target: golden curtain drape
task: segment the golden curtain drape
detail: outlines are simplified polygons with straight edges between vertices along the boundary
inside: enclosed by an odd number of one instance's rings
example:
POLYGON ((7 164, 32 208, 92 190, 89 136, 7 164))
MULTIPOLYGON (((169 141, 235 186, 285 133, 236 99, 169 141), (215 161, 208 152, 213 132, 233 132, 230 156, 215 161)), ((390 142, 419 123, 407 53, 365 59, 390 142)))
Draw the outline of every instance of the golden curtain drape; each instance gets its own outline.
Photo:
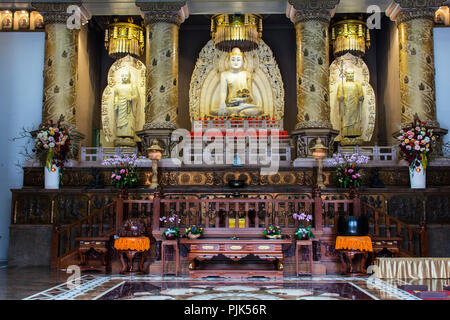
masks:
POLYGON ((375 263, 379 268, 379 278, 391 278, 426 279, 437 278, 441 279, 450 278, 450 258, 377 258, 375 263))

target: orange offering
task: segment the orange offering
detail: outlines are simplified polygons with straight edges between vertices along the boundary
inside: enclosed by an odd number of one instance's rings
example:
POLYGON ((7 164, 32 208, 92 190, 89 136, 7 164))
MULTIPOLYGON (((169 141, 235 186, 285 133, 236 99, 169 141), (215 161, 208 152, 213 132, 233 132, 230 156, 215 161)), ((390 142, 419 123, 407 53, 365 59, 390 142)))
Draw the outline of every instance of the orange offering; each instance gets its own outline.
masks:
POLYGON ((336 245, 335 249, 339 250, 355 250, 373 252, 372 243, 372 239, 368 236, 337 236, 336 241, 336 245))
POLYGON ((114 248, 118 250, 125 250, 142 251, 146 251, 150 249, 150 239, 147 237, 122 237, 117 239, 116 239, 114 244, 114 248))

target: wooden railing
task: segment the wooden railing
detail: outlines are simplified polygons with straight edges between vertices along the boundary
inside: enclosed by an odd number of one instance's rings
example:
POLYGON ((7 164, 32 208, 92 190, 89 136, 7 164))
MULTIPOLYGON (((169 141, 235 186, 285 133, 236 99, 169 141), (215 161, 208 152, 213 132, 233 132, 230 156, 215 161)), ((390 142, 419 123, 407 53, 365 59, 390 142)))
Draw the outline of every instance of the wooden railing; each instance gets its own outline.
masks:
POLYGON ((421 221, 418 228, 415 226, 407 224, 368 204, 362 201, 362 214, 366 215, 369 219, 369 222, 371 226, 371 232, 374 237, 381 237, 392 238, 397 237, 408 241, 402 241, 403 250, 408 254, 412 256, 428 256, 428 235, 425 222, 421 221), (418 246, 415 245, 418 241, 418 246))
POLYGON ((117 234, 124 221, 132 217, 144 217, 150 221, 151 231, 154 237, 159 240, 165 227, 160 220, 161 217, 177 214, 181 220, 177 225, 183 235, 184 228, 193 224, 202 225, 205 229, 205 237, 229 237, 235 235, 242 237, 261 237, 263 228, 271 224, 282 226, 283 234, 291 236, 298 227, 298 221, 292 218, 294 213, 306 212, 313 215, 312 227, 314 233, 337 233, 337 222, 339 214, 350 213, 357 216, 363 214, 368 216, 371 224, 372 235, 376 237, 400 237, 408 240, 401 242, 407 246, 403 250, 410 255, 428 256, 428 249, 426 225, 422 222, 419 228, 407 224, 366 203, 361 203, 357 196, 352 199, 322 199, 321 193, 313 193, 313 198, 291 194, 286 198, 274 198, 262 195, 254 195, 242 198, 228 198, 224 197, 200 198, 195 195, 162 195, 157 192, 143 200, 134 200, 118 197, 117 200, 77 221, 69 225, 54 227, 52 243, 52 267, 57 268, 64 258, 74 253, 77 248, 75 238, 80 237, 94 237, 117 234), (417 242, 419 242, 419 254, 416 254, 417 242), (234 227, 230 227, 230 222, 234 222, 234 227))
POLYGON ((120 221, 116 226, 117 232, 121 224, 129 217, 146 216, 151 218, 152 229, 153 235, 157 238, 161 235, 165 227, 159 219, 164 216, 168 217, 176 213, 181 220, 177 225, 183 233, 183 228, 195 224, 202 225, 205 229, 205 236, 216 237, 234 235, 238 230, 240 235, 250 237, 261 236, 262 229, 271 224, 281 226, 284 234, 292 234, 298 227, 298 220, 293 219, 293 214, 303 212, 313 214, 313 228, 314 232, 320 232, 325 228, 330 228, 330 221, 336 221, 334 213, 351 211, 359 216, 359 198, 350 200, 323 200, 319 194, 313 198, 295 199, 275 199, 267 197, 239 198, 209 198, 183 197, 179 198, 163 197, 157 193, 147 200, 131 200, 118 198, 116 202, 116 221, 120 221), (230 222, 234 223, 234 227, 230 227, 230 222))
POLYGON ((358 216, 360 215, 360 203, 359 198, 348 200, 349 199, 336 200, 323 200, 323 216, 324 224, 323 224, 325 228, 331 228, 331 226, 336 233, 337 231, 337 225, 339 214, 340 213, 348 212, 352 212, 353 215, 358 216), (332 225, 329 223, 332 222, 332 225))
POLYGON ((93 212, 79 220, 69 225, 63 226, 54 225, 52 237, 51 260, 51 268, 59 268, 59 264, 61 260, 74 252, 77 248, 75 239, 78 237, 98 237, 113 234, 116 226, 116 219, 115 215, 116 203, 112 202, 104 207, 93 212))

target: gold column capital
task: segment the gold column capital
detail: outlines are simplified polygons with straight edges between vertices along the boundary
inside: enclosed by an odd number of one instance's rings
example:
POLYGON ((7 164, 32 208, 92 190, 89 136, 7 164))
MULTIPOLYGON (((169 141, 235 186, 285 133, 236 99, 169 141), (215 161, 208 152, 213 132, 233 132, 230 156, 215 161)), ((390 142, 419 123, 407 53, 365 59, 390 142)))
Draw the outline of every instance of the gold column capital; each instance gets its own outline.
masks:
POLYGON ((79 7, 81 11, 81 19, 84 21, 89 20, 90 16, 89 12, 82 6, 82 1, 77 1, 75 0, 70 2, 44 2, 32 1, 31 6, 43 16, 45 24, 53 24, 58 23, 63 24, 67 23, 68 18, 72 16, 73 12, 69 11, 68 13, 68 8, 74 5, 79 7))
POLYGON ((333 9, 339 4, 340 0, 289 0, 288 3, 290 5, 295 9, 298 10, 311 10, 326 9, 330 10, 333 9))
POLYGON ((167 23, 175 24, 179 27, 189 15, 186 3, 186 1, 155 2, 140 1, 136 1, 136 6, 140 7, 146 25, 160 22, 167 23))
POLYGON ((434 20, 435 11, 446 1, 440 0, 393 0, 386 10, 386 14, 391 20, 396 22, 399 24, 410 20, 417 19, 425 19, 434 20))
POLYGON ((289 0, 288 2, 286 14, 289 19, 295 24, 302 22, 311 21, 319 21, 329 23, 331 18, 334 14, 336 5, 339 3, 339 0, 289 0))
POLYGON ((393 2, 397 3, 400 7, 405 9, 408 8, 419 8, 434 7, 438 7, 442 6, 444 2, 447 2, 444 0, 394 0, 393 2))

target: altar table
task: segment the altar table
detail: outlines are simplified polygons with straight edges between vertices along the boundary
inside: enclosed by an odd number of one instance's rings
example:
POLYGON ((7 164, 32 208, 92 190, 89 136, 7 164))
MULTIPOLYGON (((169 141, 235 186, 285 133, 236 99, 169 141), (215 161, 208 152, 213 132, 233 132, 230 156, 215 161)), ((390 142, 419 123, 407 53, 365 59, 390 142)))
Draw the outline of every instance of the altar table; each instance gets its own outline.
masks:
POLYGON ((347 275, 357 274, 362 275, 366 275, 365 263, 368 257, 368 252, 373 252, 372 241, 370 237, 366 236, 337 236, 336 241, 335 249, 340 253, 340 257, 342 265, 344 270, 347 275), (358 255, 362 256, 361 257, 359 270, 353 270, 353 259, 358 255), (345 261, 344 256, 347 258, 347 262, 345 261))
POLYGON ((181 238, 180 243, 189 247, 189 252, 187 256, 189 262, 190 278, 198 278, 212 276, 221 276, 229 278, 237 278, 259 276, 282 279, 283 275, 283 264, 284 258, 283 245, 287 246, 293 244, 292 240, 286 239, 241 239, 237 240, 213 238, 197 239, 189 239, 181 238), (269 264, 261 265, 257 267, 254 265, 245 265, 239 266, 231 264, 219 266, 215 268, 200 267, 198 262, 210 260, 220 254, 234 261, 238 261, 247 256, 253 255, 263 260, 273 262, 273 265, 269 264))
POLYGON ((147 237, 121 237, 116 239, 114 244, 114 248, 118 251, 122 265, 121 274, 126 273, 135 273, 136 271, 133 267, 133 260, 137 253, 141 253, 140 261, 139 262, 138 273, 146 273, 143 269, 143 264, 150 248, 150 239, 147 237), (128 259, 128 267, 123 257, 124 253, 128 259))

